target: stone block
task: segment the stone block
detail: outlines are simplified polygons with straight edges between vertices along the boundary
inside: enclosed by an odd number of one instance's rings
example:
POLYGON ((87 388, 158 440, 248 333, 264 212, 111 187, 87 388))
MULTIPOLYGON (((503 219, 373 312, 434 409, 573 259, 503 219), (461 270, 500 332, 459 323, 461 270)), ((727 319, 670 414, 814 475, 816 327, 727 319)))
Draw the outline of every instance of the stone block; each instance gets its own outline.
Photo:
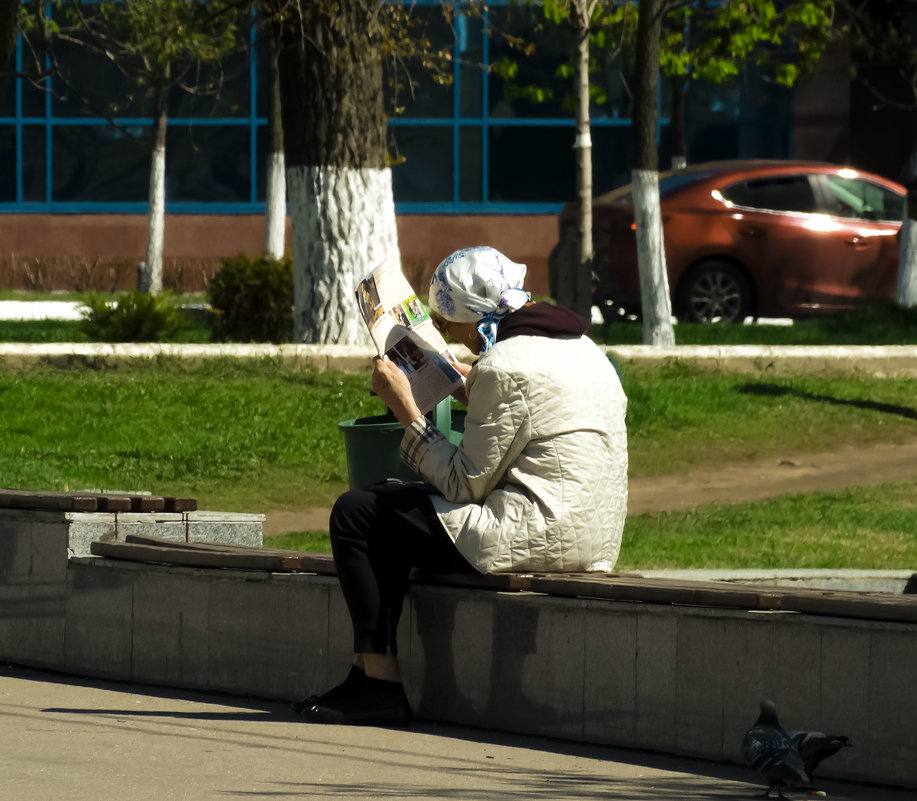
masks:
POLYGON ((820 696, 822 661, 819 635, 820 627, 818 620, 805 616, 791 613, 772 615, 773 627, 774 670, 771 683, 772 689, 770 697, 777 706, 778 716, 783 715, 782 720, 807 720, 816 721, 820 719, 820 696))
POLYGON ((868 627, 855 621, 838 625, 825 625, 820 632, 821 665, 819 703, 819 717, 814 721, 807 718, 786 721, 785 728, 817 729, 832 734, 847 734, 859 740, 856 748, 845 749, 844 753, 831 758, 819 772, 825 775, 844 777, 862 775, 879 751, 878 732, 870 731, 870 637, 868 627))
POLYGON ((252 571, 224 571, 220 577, 211 577, 208 601, 209 649, 209 684, 214 689, 232 692, 250 693, 263 697, 288 699, 301 696, 309 678, 304 675, 308 665, 306 643, 328 642, 327 589, 319 585, 275 580, 271 574, 252 571))
POLYGON ((480 725, 490 701, 493 667, 493 654, 490 648, 493 638, 496 598, 492 593, 471 594, 456 589, 425 586, 415 586, 410 593, 412 622, 410 644, 410 657, 406 687, 416 714, 423 718, 442 720, 469 725, 480 725))
POLYGON ((741 763, 741 739, 758 717, 760 701, 773 697, 774 651, 772 615, 753 613, 739 617, 729 616, 724 617, 724 632, 722 661, 723 685, 722 707, 723 731, 722 753, 728 758, 741 763))
POLYGON ((583 611, 585 622, 584 680, 585 686, 584 732, 586 741, 630 746, 635 740, 637 716, 636 695, 637 616, 632 605, 595 601, 590 601, 583 611))
POLYGON ((6 511, 0 518, 0 659, 43 667, 59 666, 64 656, 64 625, 67 591, 67 564, 66 529, 58 516, 48 512, 34 519, 25 513, 6 511))
POLYGON ((637 637, 635 661, 636 687, 636 717, 635 746, 663 750, 676 747, 676 715, 677 618, 670 613, 645 605, 637 609, 637 637))
POLYGON ((488 725, 515 731, 578 739, 582 738, 583 684, 582 656, 585 645, 585 627, 579 601, 516 593, 496 593, 492 642, 480 644, 479 649, 492 651, 492 666, 488 705, 482 714, 488 725))
POLYGON ((134 575, 133 615, 132 679, 192 688, 206 688, 208 684, 209 649, 208 604, 210 581, 207 572, 149 566, 134 575))
POLYGON ((290 690, 283 698, 290 700, 299 699, 307 695, 324 692, 342 681, 351 667, 353 655, 352 629, 349 616, 336 578, 327 576, 274 574, 274 582, 288 582, 296 596, 297 619, 291 621, 292 629, 286 636, 294 639, 301 654, 301 661, 294 666, 296 673, 291 679, 290 690))
POLYGON ((724 667, 730 656, 725 636, 725 621, 718 615, 696 615, 681 613, 677 620, 676 711, 677 730, 676 741, 679 752, 690 755, 708 757, 720 754, 723 742, 723 724, 724 667))
POLYGON ((132 598, 134 574, 138 571, 97 564, 99 560, 88 559, 83 562, 71 560, 68 576, 64 669, 96 676, 124 679, 131 677, 132 621, 132 598))
MULTIPOLYGON (((870 680, 867 692, 873 746, 870 765, 871 774, 888 783, 917 787, 917 729, 914 724, 917 714, 917 632, 913 626, 890 625, 877 628, 870 633, 870 680)), ((841 764, 852 758, 860 737, 856 731, 850 731, 855 748, 846 749, 831 761, 840 758, 841 764)))
POLYGON ((207 542, 254 547, 261 547, 264 515, 205 511, 184 513, 153 512, 93 513, 66 513, 70 551, 72 556, 89 556, 92 541, 124 541, 128 535, 152 537, 184 542, 207 542))
POLYGON ((189 542, 209 542, 256 547, 262 547, 262 526, 264 519, 264 514, 247 514, 218 512, 199 511, 188 513, 188 522, 189 542))

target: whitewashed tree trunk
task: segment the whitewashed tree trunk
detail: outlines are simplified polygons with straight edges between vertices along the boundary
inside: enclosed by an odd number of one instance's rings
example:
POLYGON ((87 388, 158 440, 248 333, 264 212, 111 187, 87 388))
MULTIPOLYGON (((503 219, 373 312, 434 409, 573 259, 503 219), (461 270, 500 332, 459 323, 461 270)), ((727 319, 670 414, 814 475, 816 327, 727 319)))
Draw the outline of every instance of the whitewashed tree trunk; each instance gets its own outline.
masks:
POLYGON ((153 144, 149 185, 149 202, 146 253, 145 260, 138 269, 138 289, 142 292, 152 294, 160 294, 163 288, 163 259, 165 216, 165 201, 166 137, 168 89, 161 88, 156 95, 156 114, 153 127, 153 144))
POLYGON ((900 235, 898 276, 896 292, 896 304, 906 308, 917 307, 917 221, 908 215, 908 204, 905 202, 905 211, 900 235))
POLYGON ((364 344, 370 341, 354 297, 357 281, 388 256, 399 257, 391 171, 386 161, 386 119, 384 111, 382 61, 386 35, 377 0, 353 0, 337 5, 299 3, 292 7, 276 0, 278 60, 288 196, 293 228, 294 278, 294 339, 298 342, 321 344, 364 344))
POLYGON ((576 77, 576 139, 574 145, 576 156, 578 215, 577 242, 577 258, 573 279, 574 283, 568 304, 576 312, 587 319, 591 317, 594 250, 593 235, 593 208, 592 204, 593 184, 591 129, 589 99, 589 28, 591 16, 597 0, 574 0, 571 11, 577 38, 576 77))
POLYGON ((265 29, 269 52, 270 90, 269 99, 268 135, 269 149, 266 180, 265 237, 264 252, 275 259, 281 259, 285 252, 285 234, 287 198, 283 133, 281 77, 278 56, 278 32, 273 21, 265 29))
POLYGON ((359 279, 389 256, 400 257, 390 169, 318 167, 301 166, 288 168, 287 177, 293 232, 295 308, 294 313, 294 337, 296 341, 313 343, 366 344, 371 341, 356 305, 354 291, 359 279))
POLYGON ((640 278, 644 345, 669 346, 675 344, 663 241, 658 178, 658 160, 656 144, 656 131, 658 112, 656 96, 658 81, 662 0, 640 0, 637 39, 636 75, 633 118, 633 145, 632 180, 637 240, 638 265, 640 278))
POLYGON ((658 178, 658 172, 654 170, 632 170, 632 180, 638 253, 640 254, 640 279, 644 345, 669 346, 674 344, 674 333, 671 317, 671 307, 663 240, 658 178))
POLYGON ((268 157, 266 195, 264 252, 273 258, 280 259, 284 256, 285 243, 286 206, 287 200, 284 155, 282 151, 271 153, 268 157))
POLYGON ((164 213, 165 205, 165 148, 155 148, 152 154, 152 161, 149 190, 149 204, 147 232, 146 258, 141 266, 138 287, 142 293, 156 294, 162 292, 163 282, 164 213))

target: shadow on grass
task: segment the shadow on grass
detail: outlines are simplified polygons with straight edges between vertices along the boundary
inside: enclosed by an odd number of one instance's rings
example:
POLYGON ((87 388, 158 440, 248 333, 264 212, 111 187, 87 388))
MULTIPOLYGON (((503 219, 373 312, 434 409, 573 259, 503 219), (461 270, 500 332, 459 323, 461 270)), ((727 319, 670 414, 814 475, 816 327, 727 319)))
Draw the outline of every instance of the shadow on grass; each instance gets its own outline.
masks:
POLYGON ((803 399, 843 406, 850 406, 866 410, 870 410, 917 420, 917 409, 893 404, 877 402, 865 399, 843 399, 821 394, 814 393, 774 384, 762 383, 742 385, 739 389, 740 393, 765 397, 772 397, 793 396, 803 399))

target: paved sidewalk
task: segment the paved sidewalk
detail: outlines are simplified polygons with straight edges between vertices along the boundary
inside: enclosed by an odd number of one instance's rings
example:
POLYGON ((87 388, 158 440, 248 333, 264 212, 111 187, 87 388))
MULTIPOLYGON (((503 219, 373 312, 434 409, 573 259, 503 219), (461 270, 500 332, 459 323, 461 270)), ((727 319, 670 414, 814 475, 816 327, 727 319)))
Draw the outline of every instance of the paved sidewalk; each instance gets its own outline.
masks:
MULTIPOLYGON (((591 746, 420 722, 408 730, 306 725, 293 716, 286 704, 79 678, 13 666, 1 666, 0 671, 0 767, 4 798, 13 801, 155 801, 222 799, 456 799, 484 801, 591 799, 752 799, 761 788, 745 768, 629 750, 591 746)), ((913 793, 826 780, 823 784, 829 798, 851 801, 905 801, 913 793)))

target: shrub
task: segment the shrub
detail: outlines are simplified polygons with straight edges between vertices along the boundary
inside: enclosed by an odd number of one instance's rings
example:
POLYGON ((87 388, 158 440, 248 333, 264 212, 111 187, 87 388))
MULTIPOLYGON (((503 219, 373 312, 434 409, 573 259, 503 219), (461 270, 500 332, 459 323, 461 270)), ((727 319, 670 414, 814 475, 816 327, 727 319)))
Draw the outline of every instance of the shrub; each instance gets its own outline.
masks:
POLYGON ((187 321, 182 311, 170 293, 151 295, 133 289, 113 303, 101 296, 90 294, 84 297, 82 304, 85 308, 80 326, 84 333, 94 341, 117 342, 159 342, 172 340, 186 328, 187 321))
POLYGON ((292 341, 294 292, 292 259, 276 259, 264 254, 253 258, 240 253, 237 257, 223 259, 219 270, 209 282, 208 293, 209 302, 217 314, 214 320, 214 333, 218 339, 241 342, 264 342, 279 343, 292 341))

